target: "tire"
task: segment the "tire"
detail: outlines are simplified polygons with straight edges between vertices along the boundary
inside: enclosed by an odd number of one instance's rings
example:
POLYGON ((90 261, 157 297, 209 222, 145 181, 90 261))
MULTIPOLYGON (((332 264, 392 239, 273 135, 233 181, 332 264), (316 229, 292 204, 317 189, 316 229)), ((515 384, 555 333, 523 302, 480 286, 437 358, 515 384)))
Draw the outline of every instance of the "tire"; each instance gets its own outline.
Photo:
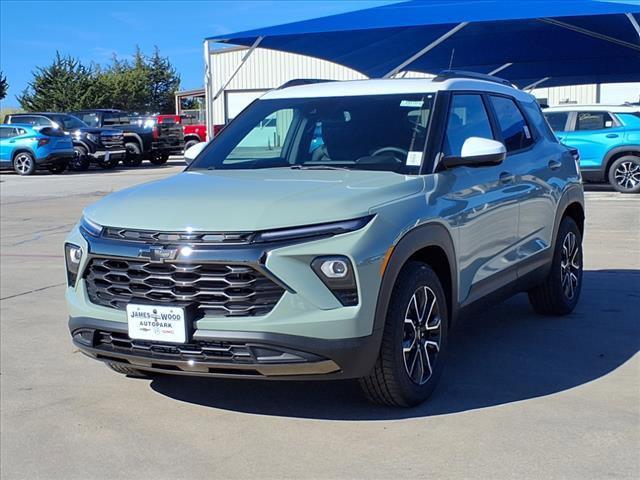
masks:
POLYGON ((616 191, 623 193, 640 193, 640 156, 628 155, 620 158, 613 162, 609 170, 609 182, 616 191))
POLYGON ((161 165, 165 164, 168 160, 170 154, 162 152, 164 153, 157 153, 152 155, 149 160, 153 165, 161 165))
POLYGON ((106 365, 112 370, 116 372, 127 376, 139 378, 144 378, 149 376, 143 371, 117 363, 107 362, 106 365))
POLYGON ((74 157, 70 160, 69 164, 69 168, 74 171, 85 171, 89 169, 90 164, 90 160, 87 149, 83 146, 79 145, 75 145, 74 148, 75 153, 74 157))
POLYGON ((13 167, 16 173, 22 176, 26 176, 31 175, 35 172, 36 168, 36 164, 34 156, 28 152, 20 152, 15 155, 13 161, 13 167))
POLYGON ((374 367, 369 375, 360 379, 360 385, 366 397, 373 403, 392 406, 409 407, 422 403, 430 396, 435 388, 441 374, 447 342, 448 314, 445 294, 437 275, 428 265, 418 262, 409 262, 402 269, 394 287, 387 313, 379 355, 374 367))
POLYGON ((123 161, 123 164, 128 167, 137 167, 141 165, 143 159, 142 156, 142 151, 140 145, 136 142, 129 142, 125 143, 126 155, 123 161))
POLYGON ((104 170, 110 170, 115 168, 119 162, 119 160, 117 159, 111 159, 108 161, 100 161, 99 164, 100 168, 104 170))
POLYGON ((197 144, 197 143, 201 143, 197 140, 193 140, 193 139, 185 142, 184 151, 188 150, 191 147, 197 144))
POLYGON ((528 292, 529 303, 538 314, 559 316, 568 314, 573 311, 579 300, 582 284, 583 269, 582 252, 582 237, 576 222, 570 217, 564 217, 560 225, 555 246, 551 268, 549 274, 543 283, 528 292))
POLYGON ((57 164, 48 165, 47 168, 51 174, 60 174, 64 172, 67 168, 68 166, 68 162, 64 161, 66 162, 55 163, 57 164))

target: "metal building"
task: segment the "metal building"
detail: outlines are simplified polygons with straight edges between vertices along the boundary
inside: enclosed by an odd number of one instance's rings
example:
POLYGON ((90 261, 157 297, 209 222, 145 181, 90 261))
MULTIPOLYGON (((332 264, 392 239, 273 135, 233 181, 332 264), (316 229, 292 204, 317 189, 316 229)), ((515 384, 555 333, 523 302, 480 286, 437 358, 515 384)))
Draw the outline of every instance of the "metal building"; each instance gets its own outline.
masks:
MULTIPOLYGON (((366 79, 364 75, 347 67, 316 58, 279 51, 259 48, 236 47, 224 48, 211 48, 215 45, 205 40, 205 89, 180 92, 176 96, 176 113, 188 113, 181 109, 181 98, 200 98, 199 107, 189 112, 205 121, 209 132, 213 131, 213 125, 222 125, 232 119, 251 102, 270 89, 277 88, 291 79, 312 78, 339 80, 366 79)), ((544 104, 551 106, 569 103, 588 104, 607 102, 607 98, 601 98, 601 86, 594 84, 586 85, 544 88, 538 88, 530 91, 544 104)), ((395 77, 429 77, 422 73, 400 71, 395 77)))

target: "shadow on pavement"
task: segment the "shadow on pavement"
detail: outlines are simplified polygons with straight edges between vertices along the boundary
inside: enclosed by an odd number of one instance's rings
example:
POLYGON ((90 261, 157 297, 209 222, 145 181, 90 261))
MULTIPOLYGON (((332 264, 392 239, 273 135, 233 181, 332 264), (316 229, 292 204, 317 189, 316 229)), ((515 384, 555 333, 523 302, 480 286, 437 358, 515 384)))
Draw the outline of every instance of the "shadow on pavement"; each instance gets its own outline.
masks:
POLYGON ((472 318, 461 319, 451 337, 448 362, 439 385, 431 399, 423 405, 410 409, 387 408, 370 405, 362 398, 356 381, 316 382, 225 380, 170 376, 158 376, 151 383, 151 388, 157 392, 175 399, 204 406, 255 414, 333 420, 384 420, 431 416, 460 412, 524 400, 564 391, 598 379, 619 367, 633 356, 640 348, 640 317, 636 311, 640 300, 640 270, 601 270, 585 272, 581 300, 575 312, 567 317, 543 317, 532 313, 525 295, 519 295, 472 318))

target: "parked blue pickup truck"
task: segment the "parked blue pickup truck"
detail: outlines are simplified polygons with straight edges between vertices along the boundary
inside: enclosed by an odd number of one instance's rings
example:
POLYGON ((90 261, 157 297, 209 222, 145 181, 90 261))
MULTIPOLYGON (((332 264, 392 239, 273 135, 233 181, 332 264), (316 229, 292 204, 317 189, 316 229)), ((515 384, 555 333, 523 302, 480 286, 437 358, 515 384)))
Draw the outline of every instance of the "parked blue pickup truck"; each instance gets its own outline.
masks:
POLYGON ((618 191, 625 193, 640 193, 640 106, 607 106, 603 105, 587 106, 568 105, 545 109, 544 113, 548 122, 561 142, 570 147, 578 149, 580 157, 580 167, 584 181, 591 182, 608 182, 618 191))

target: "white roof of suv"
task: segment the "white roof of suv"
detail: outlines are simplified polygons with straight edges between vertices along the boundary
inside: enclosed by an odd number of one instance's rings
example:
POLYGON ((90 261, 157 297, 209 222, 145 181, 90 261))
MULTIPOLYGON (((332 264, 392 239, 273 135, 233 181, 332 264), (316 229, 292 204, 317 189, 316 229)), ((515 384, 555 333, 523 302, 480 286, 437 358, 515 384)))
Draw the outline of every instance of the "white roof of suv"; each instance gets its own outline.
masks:
POLYGON ((640 112, 640 106, 631 106, 609 105, 597 104, 599 105, 567 105, 552 107, 544 109, 544 112, 562 112, 585 111, 601 111, 617 113, 636 113, 640 112))
POLYGON ((412 79, 380 79, 345 81, 338 81, 308 84, 272 90, 266 93, 261 99, 272 99, 305 98, 396 94, 433 93, 440 91, 451 91, 458 90, 500 93, 510 95, 521 101, 528 102, 534 101, 535 97, 518 89, 502 84, 490 81, 465 78, 451 78, 440 81, 436 81, 429 79, 412 79))

